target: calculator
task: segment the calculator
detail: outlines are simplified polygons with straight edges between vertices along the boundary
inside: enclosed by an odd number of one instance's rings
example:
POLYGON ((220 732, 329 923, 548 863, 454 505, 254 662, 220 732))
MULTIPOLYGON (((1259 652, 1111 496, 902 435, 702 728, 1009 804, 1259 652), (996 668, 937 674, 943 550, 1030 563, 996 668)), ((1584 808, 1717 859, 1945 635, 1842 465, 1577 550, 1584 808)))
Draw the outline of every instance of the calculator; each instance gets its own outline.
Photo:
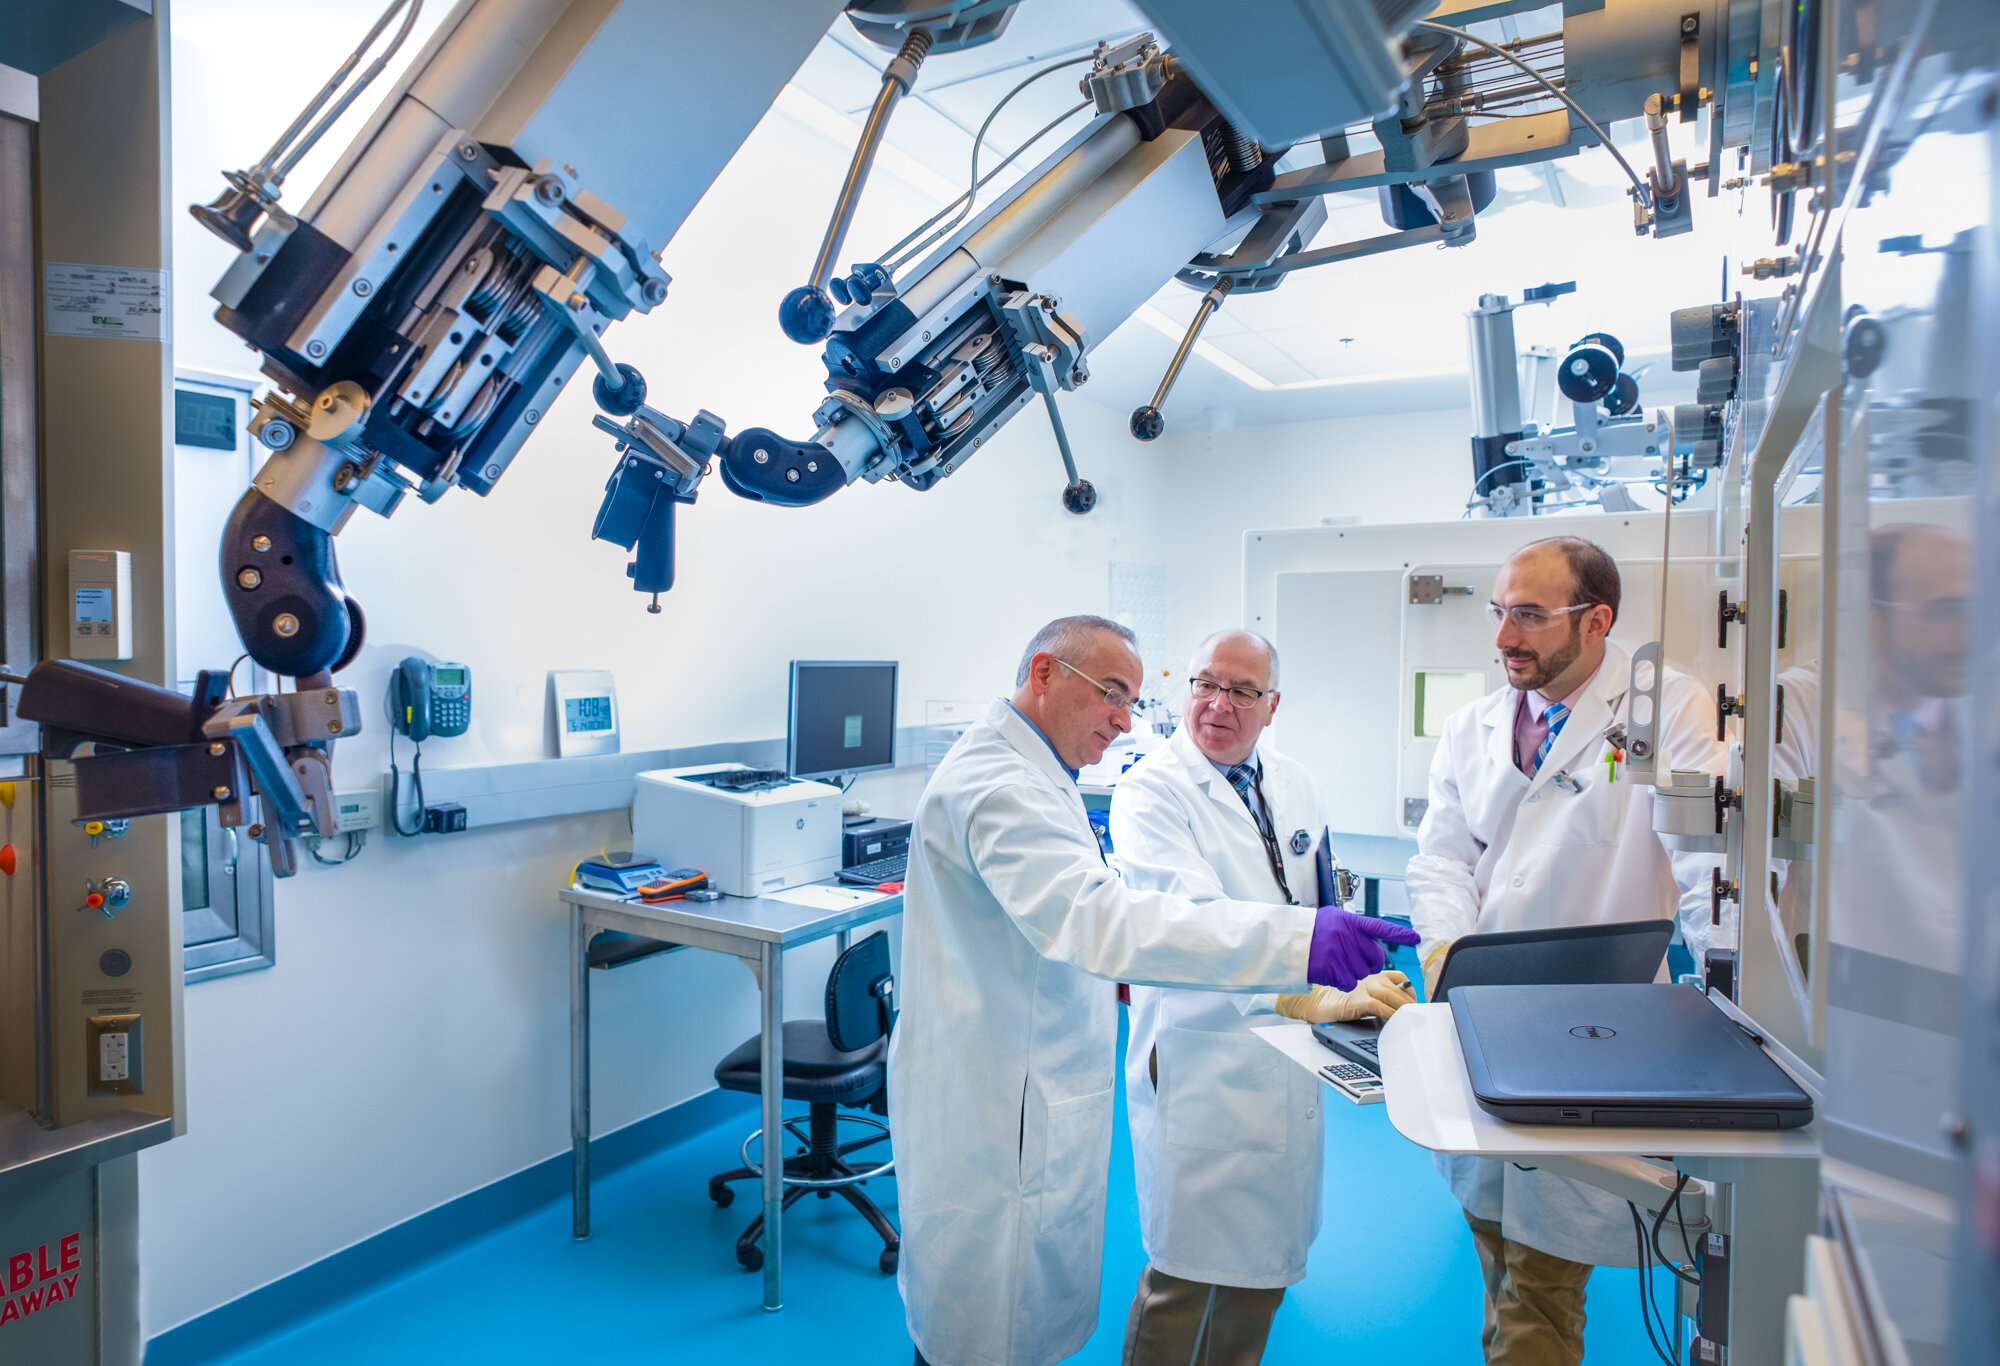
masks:
POLYGON ((1353 1062, 1338 1062, 1320 1068, 1320 1076, 1352 1102, 1358 1104, 1381 1103, 1385 1098, 1382 1078, 1373 1070, 1353 1062))

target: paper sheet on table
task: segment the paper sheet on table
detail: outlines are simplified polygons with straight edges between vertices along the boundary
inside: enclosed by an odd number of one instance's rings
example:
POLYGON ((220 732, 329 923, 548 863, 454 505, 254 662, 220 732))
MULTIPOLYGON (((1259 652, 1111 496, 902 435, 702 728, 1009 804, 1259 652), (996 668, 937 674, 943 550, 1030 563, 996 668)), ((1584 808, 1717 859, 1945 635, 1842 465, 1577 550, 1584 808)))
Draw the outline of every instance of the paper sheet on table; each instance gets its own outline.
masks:
POLYGON ((1274 1046, 1282 1053, 1317 1076, 1323 1067, 1343 1060, 1315 1038, 1308 1024, 1293 1020, 1281 1024, 1253 1027, 1252 1032, 1274 1046))
POLYGON ((830 886, 821 884, 811 884, 764 894, 765 899, 779 900, 817 910, 837 911, 870 904, 885 899, 888 894, 868 888, 830 886))

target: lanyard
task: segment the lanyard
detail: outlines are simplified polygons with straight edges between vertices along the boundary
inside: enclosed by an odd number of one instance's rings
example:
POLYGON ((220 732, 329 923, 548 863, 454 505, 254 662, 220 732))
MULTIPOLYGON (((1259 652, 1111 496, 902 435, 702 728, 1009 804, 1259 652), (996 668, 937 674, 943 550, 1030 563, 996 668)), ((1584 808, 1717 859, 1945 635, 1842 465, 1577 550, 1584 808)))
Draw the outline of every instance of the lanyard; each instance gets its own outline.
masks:
POLYGON ((1288 904, 1298 904, 1289 887, 1282 853, 1275 836, 1275 823, 1261 789, 1261 772, 1253 778, 1252 787, 1257 803, 1257 809, 1246 808, 1256 826, 1276 880, 1288 904))

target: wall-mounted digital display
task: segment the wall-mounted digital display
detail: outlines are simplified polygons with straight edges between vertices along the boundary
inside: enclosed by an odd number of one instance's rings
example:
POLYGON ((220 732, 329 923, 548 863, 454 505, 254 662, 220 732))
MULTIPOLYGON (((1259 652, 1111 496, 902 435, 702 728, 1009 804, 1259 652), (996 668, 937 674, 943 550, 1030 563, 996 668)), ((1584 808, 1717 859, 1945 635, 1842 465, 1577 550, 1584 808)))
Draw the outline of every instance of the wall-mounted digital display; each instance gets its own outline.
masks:
POLYGON ((564 700, 566 730, 573 733, 601 731, 610 729, 613 723, 610 698, 606 696, 590 697, 571 697, 564 700))
POLYGON ((235 450, 238 443, 236 400, 232 397, 176 388, 174 414, 176 444, 203 449, 235 450))

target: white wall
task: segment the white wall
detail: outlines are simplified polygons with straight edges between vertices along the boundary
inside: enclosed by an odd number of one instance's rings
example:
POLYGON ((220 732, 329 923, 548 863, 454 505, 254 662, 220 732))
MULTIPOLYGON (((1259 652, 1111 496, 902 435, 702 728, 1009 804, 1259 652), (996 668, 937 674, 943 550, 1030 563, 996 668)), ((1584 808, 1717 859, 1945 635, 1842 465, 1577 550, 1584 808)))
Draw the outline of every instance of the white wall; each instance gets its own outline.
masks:
POLYGON ((1389 416, 1369 416, 1215 431, 1169 431, 1149 448, 1148 457, 1159 477, 1174 491, 1167 497, 1176 510, 1167 527, 1178 620, 1176 658, 1163 662, 1178 672, 1190 647, 1208 633, 1240 621, 1243 535, 1259 529, 1318 525, 1324 517, 1379 523, 1456 519, 1472 482, 1469 440, 1472 419, 1468 409, 1448 408, 1389 416))
MULTIPOLYGON (((386 764, 386 730, 374 708, 396 659, 418 652, 469 663, 476 695, 471 733, 432 745, 431 767, 540 758, 546 670, 597 666, 617 673, 629 749, 780 735, 789 658, 900 659, 903 725, 920 723, 926 698, 980 698, 1006 690, 1021 643, 1054 614, 1105 610, 1110 560, 1171 565, 1183 640, 1238 618, 1243 531, 1340 515, 1376 521, 1456 516, 1469 476, 1464 411, 1201 433, 1136 446, 1116 414, 1078 397, 1064 401, 1079 459, 1104 500, 1086 520, 1059 510, 1060 464, 1044 422, 1029 411, 964 470, 928 493, 860 486, 810 510, 774 510, 735 500, 714 480, 680 520, 679 584, 655 617, 624 584, 622 551, 586 539, 612 456, 575 384, 489 499, 454 492, 433 507, 411 502, 390 522, 359 513, 339 542, 346 582, 369 615, 369 645, 341 680, 364 697, 369 729, 339 748, 338 786, 371 787, 386 764)), ((623 812, 408 841, 373 837, 357 864, 338 871, 308 866, 278 888, 276 967, 195 985, 186 995, 189 1135, 142 1155, 143 1327, 151 1336, 435 1206, 562 1151, 567 1145, 567 951, 555 889, 577 857, 628 841, 623 812)), ((778 336, 774 308, 811 259, 848 150, 780 113, 767 118, 664 253, 674 294, 655 314, 614 328, 610 349, 648 375, 653 406, 683 418, 706 406, 730 422, 803 435, 821 387, 817 355, 778 336)), ((736 962, 688 951, 595 977, 595 1130, 601 1134, 706 1090, 714 1061, 757 1027, 753 980, 736 962)), ((229 0, 177 4, 175 164, 183 198, 210 198, 215 170, 254 158, 300 93, 284 64, 246 62, 229 0)), ((243 373, 252 358, 211 320, 201 295, 229 256, 187 219, 177 240, 177 362, 243 373)), ((369 10, 291 4, 261 8, 258 21, 286 27, 291 51, 335 51, 369 10)), ((934 206, 919 190, 877 170, 854 239, 886 241, 934 206)), ((793 1013, 807 1014, 831 955, 823 945, 788 959, 793 1013)))

